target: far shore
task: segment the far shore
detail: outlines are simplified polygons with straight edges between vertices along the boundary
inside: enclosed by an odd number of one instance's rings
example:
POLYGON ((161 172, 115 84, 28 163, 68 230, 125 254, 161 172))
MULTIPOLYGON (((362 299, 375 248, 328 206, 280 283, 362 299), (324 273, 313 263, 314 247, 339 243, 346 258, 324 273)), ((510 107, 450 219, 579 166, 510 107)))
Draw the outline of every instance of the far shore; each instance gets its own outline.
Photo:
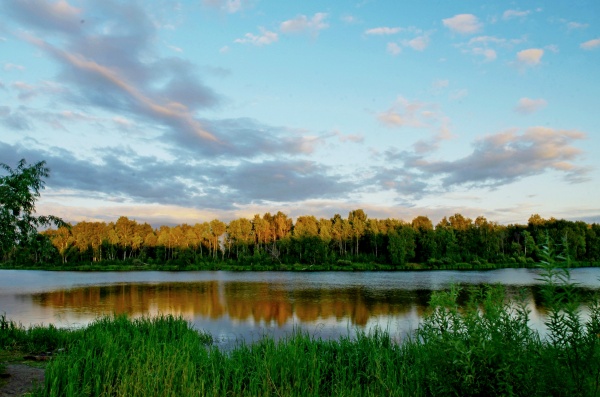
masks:
MULTIPOLYGON (((373 271, 427 271, 450 270, 472 271, 491 270, 511 268, 536 268, 540 266, 535 263, 460 263, 433 265, 415 263, 411 263, 401 266, 377 263, 367 263, 343 261, 333 264, 318 264, 313 265, 301 264, 255 263, 238 264, 232 261, 201 263, 146 263, 136 260, 131 261, 106 263, 102 262, 63 264, 38 264, 30 265, 5 263, 0 265, 0 269, 11 270, 77 271, 85 272, 90 271, 185 271, 276 271, 307 272, 335 271, 348 272, 373 271)), ((571 262, 569 268, 600 267, 600 262, 571 262)))

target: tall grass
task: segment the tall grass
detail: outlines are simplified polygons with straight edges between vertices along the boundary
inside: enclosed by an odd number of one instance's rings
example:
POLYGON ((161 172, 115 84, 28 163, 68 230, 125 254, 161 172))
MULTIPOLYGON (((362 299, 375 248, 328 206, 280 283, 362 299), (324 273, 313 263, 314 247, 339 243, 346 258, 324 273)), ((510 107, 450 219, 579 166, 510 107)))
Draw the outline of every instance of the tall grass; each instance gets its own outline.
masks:
MULTIPOLYGON (((570 274, 561 267, 568 258, 556 257, 546 245, 540 278, 544 280, 543 294, 548 308, 547 333, 542 335, 529 327, 529 311, 523 299, 508 299, 501 286, 489 286, 483 289, 463 291, 456 287, 433 294, 428 312, 416 333, 399 344, 387 333, 380 330, 332 340, 321 340, 299 330, 278 341, 266 337, 253 344, 240 343, 231 351, 222 351, 210 345, 211 337, 196 331, 184 320, 170 316, 132 320, 125 317, 101 318, 83 330, 64 331, 63 336, 48 339, 53 347, 62 344, 66 349, 47 365, 45 385, 34 392, 35 396, 394 396, 482 396, 495 395, 518 396, 595 396, 600 394, 600 309, 597 298, 590 306, 586 316, 582 315, 570 274), (467 303, 462 305, 464 292, 468 295, 467 303)), ((40 347, 35 340, 47 338, 40 330, 32 332, 13 326, 9 332, 0 334, 0 341, 14 341, 40 347)), ((60 330, 48 328, 48 335, 62 334, 60 330)))
POLYGON ((83 395, 106 396, 179 396, 194 395, 196 383, 192 381, 197 375, 197 363, 203 361, 208 354, 205 345, 212 340, 210 336, 196 332, 184 320, 170 316, 163 316, 151 319, 145 318, 131 320, 124 316, 101 318, 82 331, 77 340, 73 340, 67 347, 67 353, 58 356, 47 368, 45 388, 34 395, 59 396, 79 396, 83 395))
POLYGON ((548 241, 543 248, 541 265, 542 269, 541 278, 544 282, 542 292, 545 302, 549 309, 547 319, 545 323, 549 331, 548 335, 547 352, 549 359, 548 364, 557 375, 561 374, 562 382, 556 388, 563 387, 567 384, 573 395, 598 395, 600 391, 600 302, 597 295, 588 306, 589 312, 588 319, 584 321, 581 311, 580 298, 576 292, 577 284, 571 281, 569 266, 568 247, 565 240, 562 245, 562 252, 555 253, 548 241), (556 266, 555 258, 567 266, 556 266))
POLYGON ((31 327, 27 329, 11 320, 7 319, 5 313, 0 316, 0 350, 7 351, 17 349, 33 354, 45 353, 54 351, 59 348, 65 346, 72 338, 72 331, 58 328, 53 325, 44 326, 40 325, 31 327))

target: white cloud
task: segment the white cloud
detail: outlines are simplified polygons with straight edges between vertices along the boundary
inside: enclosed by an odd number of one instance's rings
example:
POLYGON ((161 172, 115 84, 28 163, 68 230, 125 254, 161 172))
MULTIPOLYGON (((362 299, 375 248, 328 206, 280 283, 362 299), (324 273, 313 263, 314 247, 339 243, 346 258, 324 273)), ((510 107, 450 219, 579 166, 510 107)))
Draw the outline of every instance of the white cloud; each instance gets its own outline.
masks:
POLYGON ((387 44, 387 52, 395 56, 400 54, 402 51, 402 49, 397 43, 391 42, 387 44))
POLYGON ((509 48, 515 45, 523 43, 526 40, 522 38, 520 39, 509 39, 501 38, 493 36, 478 36, 469 40, 468 45, 471 46, 486 46, 494 44, 503 47, 509 48))
POLYGON ((179 47, 167 44, 166 44, 168 48, 176 52, 181 53, 183 52, 183 49, 179 47))
POLYGON ((473 34, 479 32, 483 26, 475 15, 471 14, 458 14, 453 17, 442 20, 444 26, 448 27, 451 31, 456 32, 462 34, 473 34))
POLYGON ((567 26, 568 30, 584 29, 588 27, 590 25, 585 23, 571 22, 567 22, 567 26))
POLYGON ((497 56, 497 54, 495 50, 487 48, 486 48, 477 47, 472 49, 473 54, 479 55, 483 56, 485 61, 488 62, 496 60, 497 56))
POLYGON ((300 15, 292 19, 284 21, 280 24, 280 28, 281 32, 286 33, 297 33, 310 32, 316 35, 321 30, 328 28, 330 26, 324 21, 327 17, 327 13, 316 13, 313 17, 309 19, 306 15, 300 15))
POLYGON ((121 116, 116 116, 112 118, 112 120, 118 128, 129 129, 133 127, 134 127, 135 123, 133 121, 121 116))
POLYGON ((397 55, 401 53, 403 48, 411 48, 416 51, 424 51, 429 45, 430 41, 430 37, 431 31, 427 32, 423 32, 419 30, 412 28, 402 29, 402 31, 418 32, 423 34, 409 40, 405 39, 398 42, 389 42, 387 45, 387 52, 393 55, 397 55))
POLYGON ((450 99, 456 101, 460 100, 468 96, 468 90, 463 88, 463 89, 454 90, 449 96, 450 99))
POLYGON ((531 48, 533 49, 529 49, 523 50, 517 53, 517 59, 519 63, 525 66, 534 66, 539 64, 544 53, 544 49, 531 48))
POLYGON ((365 140, 363 135, 355 134, 343 134, 342 132, 338 131, 334 131, 334 135, 338 137, 339 141, 343 143, 349 142, 356 143, 361 143, 365 140))
POLYGON ((202 0, 202 4, 206 6, 224 11, 228 13, 234 13, 238 12, 242 10, 248 6, 249 2, 248 0, 202 0))
POLYGON ((523 97, 518 102, 515 108, 515 111, 521 114, 531 114, 543 108, 547 105, 547 101, 543 99, 534 99, 523 97))
POLYGON ((509 9, 511 10, 506 10, 503 14, 502 18, 506 20, 514 18, 521 18, 525 17, 531 13, 532 12, 528 10, 526 11, 515 10, 509 9))
POLYGON ((278 41, 278 34, 267 30, 263 27, 260 27, 259 29, 261 33, 260 35, 255 35, 251 33, 246 33, 244 38, 237 39, 233 42, 243 44, 250 44, 258 46, 268 45, 278 41))
POLYGON ((580 45, 580 48, 587 50, 590 50, 600 47, 600 38, 596 38, 585 42, 580 45))
POLYGON ((18 97, 21 100, 29 100, 40 95, 49 94, 57 94, 64 93, 65 91, 64 87, 56 83, 48 81, 44 81, 40 84, 36 86, 20 81, 16 81, 11 84, 11 87, 19 92, 18 97))
POLYGON ((433 82, 432 85, 435 90, 440 90, 448 87, 450 83, 449 80, 445 79, 441 79, 433 82))
POLYGON ((18 65, 11 63, 5 63, 3 68, 4 68, 5 71, 11 71, 15 70, 22 71, 26 68, 24 66, 18 65))
POLYGON ((494 37, 495 36, 478 36, 470 39, 468 44, 471 45, 481 44, 486 45, 490 43, 499 44, 504 44, 506 41, 506 39, 494 37))
POLYGON ((403 29, 399 27, 378 27, 376 28, 369 29, 365 31, 365 34, 370 35, 392 35, 398 33, 403 29))
POLYGON ((419 51, 423 51, 429 44, 429 37, 426 35, 422 36, 420 36, 408 41, 404 42, 405 45, 414 49, 415 50, 419 51))
POLYGON ((340 19, 344 22, 348 24, 358 23, 358 19, 355 17, 351 15, 345 14, 347 15, 343 15, 340 19))

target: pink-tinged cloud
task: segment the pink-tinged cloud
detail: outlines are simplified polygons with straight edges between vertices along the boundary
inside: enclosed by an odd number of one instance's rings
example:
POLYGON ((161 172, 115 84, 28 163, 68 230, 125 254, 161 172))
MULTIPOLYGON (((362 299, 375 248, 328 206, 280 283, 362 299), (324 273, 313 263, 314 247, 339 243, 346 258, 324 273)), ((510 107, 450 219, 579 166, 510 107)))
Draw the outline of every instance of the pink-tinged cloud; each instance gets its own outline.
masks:
POLYGON ((349 142, 356 143, 362 143, 364 140, 364 136, 357 134, 348 134, 346 135, 338 131, 334 131, 334 135, 338 137, 339 141, 343 143, 349 142))
POLYGON ((585 42, 580 45, 580 48, 587 50, 591 50, 600 47, 600 38, 596 38, 585 42))
POLYGON ((473 152, 467 156, 453 161, 414 161, 405 165, 412 165, 422 173, 440 176, 444 175, 442 180, 445 186, 458 185, 462 184, 480 186, 497 186, 513 182, 524 177, 541 174, 547 171, 554 171, 563 172, 566 179, 571 182, 579 182, 584 181, 589 170, 585 167, 579 166, 575 163, 582 155, 582 150, 572 145, 575 141, 585 139, 587 135, 579 131, 565 130, 557 130, 545 127, 531 127, 522 134, 512 131, 487 136, 475 142, 473 152))
POLYGON ((389 109, 376 115, 377 120, 387 127, 396 129, 407 127, 427 129, 431 134, 427 138, 418 140, 413 146, 414 150, 418 153, 430 152, 436 149, 441 141, 451 139, 453 136, 450 130, 450 121, 438 108, 435 104, 414 101, 410 101, 400 96, 389 109))
POLYGON ((452 31, 457 33, 464 34, 473 34, 479 32, 483 26, 475 15, 471 14, 458 14, 453 17, 442 20, 443 24, 452 31))
POLYGON ((180 102, 156 100, 146 95, 126 79, 115 69, 98 63, 93 60, 88 59, 79 54, 70 53, 57 48, 45 41, 32 36, 23 36, 26 40, 56 57, 69 64, 74 68, 81 72, 89 75, 101 80, 106 84, 121 94, 134 107, 145 113, 169 120, 177 124, 205 140, 215 142, 220 142, 214 135, 205 130, 198 121, 194 119, 187 106, 180 102))
POLYGON ((524 97, 519 100, 514 110, 518 113, 525 115, 531 114, 547 106, 547 101, 543 99, 533 99, 524 97))
POLYGON ((544 53, 544 49, 531 48, 533 49, 529 49, 523 50, 517 53, 517 59, 519 63, 525 66, 535 66, 539 64, 544 53))
POLYGON ((49 31, 58 31, 66 33, 77 33, 81 28, 81 9, 71 6, 66 0, 60 0, 52 2, 41 0, 20 0, 18 1, 8 1, 5 3, 12 3, 10 12, 32 24, 49 31))
POLYGON ((382 123, 388 127, 425 127, 427 124, 422 121, 422 113, 426 106, 427 105, 419 102, 412 102, 402 97, 398 97, 398 98, 391 108, 377 115, 377 119, 382 123))
POLYGON ((269 31, 262 27, 259 28, 261 35, 255 35, 251 33, 246 33, 244 38, 234 40, 235 43, 244 44, 250 44, 258 46, 268 45, 278 41, 278 34, 274 32, 269 31))

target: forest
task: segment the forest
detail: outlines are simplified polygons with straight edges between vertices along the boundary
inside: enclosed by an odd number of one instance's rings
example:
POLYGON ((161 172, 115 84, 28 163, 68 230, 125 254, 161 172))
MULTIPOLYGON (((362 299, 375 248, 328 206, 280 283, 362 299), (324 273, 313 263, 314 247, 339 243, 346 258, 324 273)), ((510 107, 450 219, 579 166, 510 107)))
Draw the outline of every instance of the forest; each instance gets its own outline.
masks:
POLYGON ((561 242, 566 247, 569 258, 575 263, 589 267, 600 259, 600 225, 553 219, 543 219, 537 214, 530 217, 526 225, 500 225, 481 216, 473 220, 458 213, 444 218, 434 226, 427 216, 418 216, 410 222, 394 219, 370 219, 362 209, 350 211, 346 219, 337 214, 331 219, 301 216, 294 221, 283 213, 255 215, 253 219, 239 218, 226 223, 217 219, 207 222, 154 228, 146 223, 140 223, 122 216, 115 222, 82 222, 47 230, 39 234, 34 245, 19 252, 18 262, 47 264, 126 263, 187 266, 214 265, 227 263, 258 267, 262 265, 330 265, 342 267, 357 263, 379 264, 394 268, 466 268, 525 267, 532 266, 540 260, 538 250, 547 240, 561 242))

